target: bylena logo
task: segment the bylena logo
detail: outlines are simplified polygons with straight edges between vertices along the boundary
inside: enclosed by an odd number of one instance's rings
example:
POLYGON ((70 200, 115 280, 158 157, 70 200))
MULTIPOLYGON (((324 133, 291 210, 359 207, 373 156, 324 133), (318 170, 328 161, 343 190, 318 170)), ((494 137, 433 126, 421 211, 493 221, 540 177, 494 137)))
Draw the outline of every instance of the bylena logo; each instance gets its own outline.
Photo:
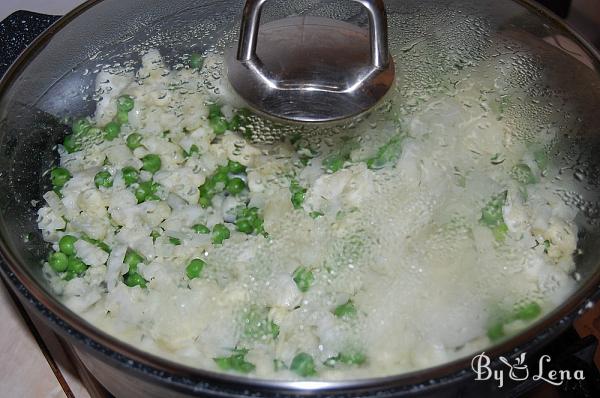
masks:
POLYGON ((585 378, 583 370, 577 370, 573 371, 548 369, 548 365, 551 361, 550 355, 543 355, 539 358, 537 369, 531 371, 525 361, 526 357, 526 353, 521 353, 519 357, 511 364, 507 358, 500 356, 499 359, 508 369, 490 369, 491 359, 483 352, 473 357, 471 364, 472 368, 476 375, 475 380, 497 380, 499 389, 504 386, 506 378, 515 381, 523 381, 530 378, 535 381, 541 380, 556 386, 560 385, 569 380, 584 380, 585 378))

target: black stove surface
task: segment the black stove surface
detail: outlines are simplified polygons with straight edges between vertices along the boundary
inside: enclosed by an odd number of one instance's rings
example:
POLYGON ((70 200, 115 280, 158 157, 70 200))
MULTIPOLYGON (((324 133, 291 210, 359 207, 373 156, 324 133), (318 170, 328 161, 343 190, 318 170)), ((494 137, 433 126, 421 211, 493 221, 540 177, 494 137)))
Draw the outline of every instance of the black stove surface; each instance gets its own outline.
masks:
POLYGON ((60 17, 51 15, 40 14, 27 11, 16 11, 4 20, 0 22, 0 42, 3 43, 0 47, 0 76, 3 76, 7 69, 23 50, 39 35, 60 17))

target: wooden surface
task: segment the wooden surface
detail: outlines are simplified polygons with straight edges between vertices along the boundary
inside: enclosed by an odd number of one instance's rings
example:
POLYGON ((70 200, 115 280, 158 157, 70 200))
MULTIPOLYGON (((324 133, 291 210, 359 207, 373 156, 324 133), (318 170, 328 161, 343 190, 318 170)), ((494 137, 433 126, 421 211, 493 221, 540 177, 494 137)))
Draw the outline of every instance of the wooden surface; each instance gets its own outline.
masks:
POLYGON ((39 325, 39 321, 33 320, 39 326, 34 329, 39 330, 42 347, 38 344, 36 337, 22 316, 20 306, 15 304, 5 285, 0 282, 0 354, 0 397, 48 397, 52 398, 65 397, 87 398, 91 397, 80 381, 78 374, 56 336, 47 328, 39 325))

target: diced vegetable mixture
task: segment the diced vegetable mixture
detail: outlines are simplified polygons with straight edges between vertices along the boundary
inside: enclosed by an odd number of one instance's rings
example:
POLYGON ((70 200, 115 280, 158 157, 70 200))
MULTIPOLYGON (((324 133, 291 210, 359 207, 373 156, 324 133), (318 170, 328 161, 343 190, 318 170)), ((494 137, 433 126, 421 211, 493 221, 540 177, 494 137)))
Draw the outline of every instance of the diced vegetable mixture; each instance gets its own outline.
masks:
POLYGON ((558 169, 547 155, 556 131, 529 141, 506 138, 505 118, 484 116, 478 106, 465 106, 484 92, 476 83, 452 96, 434 96, 412 112, 396 112, 402 99, 392 98, 372 113, 347 126, 310 129, 272 124, 244 108, 223 79, 213 78, 222 63, 218 56, 190 55, 184 68, 170 69, 156 50, 144 53, 139 71, 101 71, 95 87, 100 94, 95 113, 72 121, 72 131, 57 148, 61 160, 50 170, 45 204, 39 211, 39 227, 52 249, 43 267, 54 289, 66 305, 99 327, 136 346, 193 366, 266 378, 303 379, 340 379, 394 374, 439 364, 480 350, 519 331, 558 305, 575 289, 573 256, 577 243, 576 210, 564 204, 556 192, 570 184, 568 178, 552 179, 558 169))

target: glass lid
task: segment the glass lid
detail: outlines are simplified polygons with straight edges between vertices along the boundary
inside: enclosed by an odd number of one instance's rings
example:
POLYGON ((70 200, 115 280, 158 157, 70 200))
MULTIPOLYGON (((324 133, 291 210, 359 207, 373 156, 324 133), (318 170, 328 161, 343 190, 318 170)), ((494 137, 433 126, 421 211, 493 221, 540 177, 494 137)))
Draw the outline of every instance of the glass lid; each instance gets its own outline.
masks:
MULTIPOLYGON (((224 56, 237 45, 243 1, 125 1, 107 0, 85 4, 56 25, 13 66, 0 86, 0 248, 13 269, 33 295, 80 331, 111 348, 153 366, 200 375, 213 374, 243 382, 324 380, 324 386, 348 386, 385 378, 431 377, 469 366, 473 353, 484 350, 496 355, 529 340, 570 311, 593 290, 600 277, 599 191, 600 83, 598 55, 558 22, 527 2, 387 0, 388 43, 395 70, 394 83, 382 101, 365 114, 327 126, 277 123, 250 111, 228 82, 224 56)), ((346 1, 301 0, 265 2, 260 23, 308 17, 344 21, 366 37, 370 18, 361 5, 346 1)))

